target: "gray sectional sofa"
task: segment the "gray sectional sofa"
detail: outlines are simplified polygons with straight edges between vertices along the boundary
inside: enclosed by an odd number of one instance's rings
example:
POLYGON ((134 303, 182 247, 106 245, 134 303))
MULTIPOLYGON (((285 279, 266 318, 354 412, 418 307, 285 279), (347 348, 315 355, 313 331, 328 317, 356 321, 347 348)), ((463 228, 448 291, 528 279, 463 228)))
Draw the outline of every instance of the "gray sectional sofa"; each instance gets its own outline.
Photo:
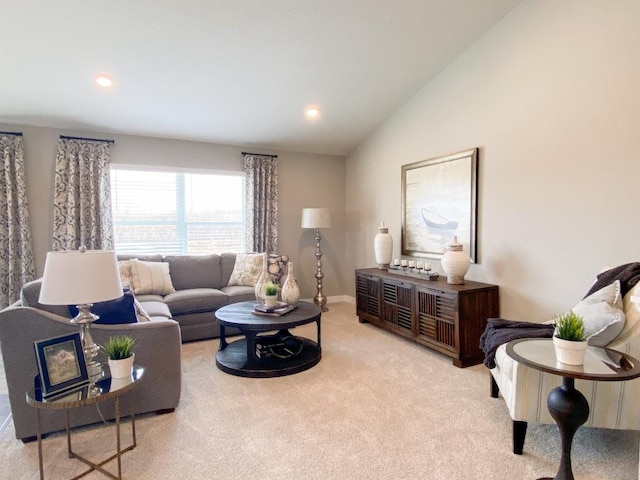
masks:
POLYGON ((254 288, 245 286, 227 286, 234 268, 236 255, 231 253, 205 255, 177 255, 173 256, 151 255, 118 255, 118 260, 126 260, 134 258, 148 262, 168 262, 171 280, 176 291, 167 295, 145 294, 135 296, 146 312, 153 318, 171 318, 179 323, 183 342, 218 337, 219 328, 214 315, 215 310, 225 305, 242 301, 255 300, 254 288))

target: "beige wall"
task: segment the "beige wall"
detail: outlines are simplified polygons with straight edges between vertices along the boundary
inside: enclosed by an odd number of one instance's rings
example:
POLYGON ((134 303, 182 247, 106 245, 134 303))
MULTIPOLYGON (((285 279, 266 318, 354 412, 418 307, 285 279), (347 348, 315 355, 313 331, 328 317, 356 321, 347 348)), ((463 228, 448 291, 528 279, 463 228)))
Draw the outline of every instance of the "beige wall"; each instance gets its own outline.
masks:
POLYGON ((472 266, 467 278, 500 285, 501 313, 503 317, 542 321, 574 305, 584 294, 601 267, 640 260, 640 218, 635 197, 640 179, 640 88, 640 64, 638 60, 640 3, 632 0, 611 2, 587 0, 525 0, 424 88, 347 158, 346 257, 350 269, 374 265, 372 242, 379 220, 386 220, 394 239, 394 256, 400 256, 401 165, 479 146, 478 246, 480 263, 472 266))
POLYGON ((242 171, 242 151, 277 154, 279 159, 279 207, 278 250, 291 256, 303 297, 315 296, 315 232, 300 229, 301 209, 305 206, 321 206, 329 208, 333 219, 334 227, 323 232, 324 295, 342 295, 346 288, 342 275, 344 260, 344 237, 343 233, 345 192, 345 157, 262 150, 247 147, 191 142, 145 137, 11 125, 0 125, 0 131, 22 131, 24 140, 27 192, 37 273, 42 274, 46 252, 51 248, 52 196, 55 159, 59 135, 71 135, 116 140, 111 151, 111 163, 159 166, 175 166, 188 168, 242 171))

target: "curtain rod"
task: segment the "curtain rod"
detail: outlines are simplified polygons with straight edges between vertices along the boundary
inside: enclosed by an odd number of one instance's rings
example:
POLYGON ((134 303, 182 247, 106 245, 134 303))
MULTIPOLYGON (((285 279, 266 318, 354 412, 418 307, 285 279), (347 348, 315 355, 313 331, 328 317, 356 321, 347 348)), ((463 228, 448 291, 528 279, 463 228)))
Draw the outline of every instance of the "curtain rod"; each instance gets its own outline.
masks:
POLYGON ((279 156, 277 155, 273 155, 257 153, 246 152, 242 152, 243 155, 255 155, 271 157, 276 158, 279 156))
POLYGON ((60 135, 61 139, 80 140, 103 142, 113 144, 115 143, 115 141, 111 139, 102 139, 90 138, 80 137, 68 136, 60 135))
POLYGON ((21 132, 15 132, 1 131, 0 134, 5 135, 10 135, 21 136, 24 134, 21 132))

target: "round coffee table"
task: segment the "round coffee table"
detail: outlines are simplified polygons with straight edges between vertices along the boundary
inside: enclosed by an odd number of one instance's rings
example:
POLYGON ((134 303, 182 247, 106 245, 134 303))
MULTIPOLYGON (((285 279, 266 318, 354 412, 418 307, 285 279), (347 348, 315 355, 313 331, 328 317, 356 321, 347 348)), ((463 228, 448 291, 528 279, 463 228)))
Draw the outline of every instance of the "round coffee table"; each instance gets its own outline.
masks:
POLYGON ((623 381, 640 377, 640 361, 628 355, 611 349, 588 346, 583 365, 567 365, 557 361, 552 339, 520 339, 509 342, 506 347, 507 354, 518 362, 531 368, 545 372, 562 376, 562 385, 551 390, 547 400, 548 409, 558 426, 562 443, 562 455, 558 473, 554 478, 544 477, 538 480, 574 480, 571 463, 571 448, 574 435, 578 428, 587 421, 589 414, 588 400, 574 387, 574 378, 595 381, 623 381))
POLYGON ((215 317, 220 326, 220 345, 216 357, 216 364, 223 372, 245 377, 266 378, 294 374, 308 369, 316 365, 321 360, 321 308, 309 302, 299 302, 296 309, 279 317, 257 315, 253 313, 255 302, 249 301, 227 305, 215 311, 215 317), (288 329, 315 322, 317 325, 317 342, 291 334, 288 329), (244 337, 231 343, 226 342, 226 327, 236 327, 244 337), (277 332, 267 336, 266 332, 277 332))

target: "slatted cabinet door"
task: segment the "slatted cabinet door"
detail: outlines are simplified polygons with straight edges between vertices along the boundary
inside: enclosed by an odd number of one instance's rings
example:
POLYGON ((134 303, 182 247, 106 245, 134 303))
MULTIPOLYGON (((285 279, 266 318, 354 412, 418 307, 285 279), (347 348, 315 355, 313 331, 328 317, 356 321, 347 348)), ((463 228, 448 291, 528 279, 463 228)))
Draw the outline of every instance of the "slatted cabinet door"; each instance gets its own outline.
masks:
POLYGON ((410 337, 414 336, 413 315, 413 303, 414 285, 400 281, 395 281, 387 279, 382 279, 382 289, 383 307, 382 314, 383 323, 390 329, 402 335, 410 337))
POLYGON ((417 340, 421 343, 426 343, 431 346, 457 353, 459 349, 458 328, 457 295, 434 289, 416 287, 416 313, 418 324, 417 340))
POLYGON ((380 325, 382 324, 380 303, 381 304, 380 294, 381 290, 380 286, 381 282, 380 278, 370 275, 356 272, 357 308, 357 314, 360 318, 360 321, 368 321, 380 325))

